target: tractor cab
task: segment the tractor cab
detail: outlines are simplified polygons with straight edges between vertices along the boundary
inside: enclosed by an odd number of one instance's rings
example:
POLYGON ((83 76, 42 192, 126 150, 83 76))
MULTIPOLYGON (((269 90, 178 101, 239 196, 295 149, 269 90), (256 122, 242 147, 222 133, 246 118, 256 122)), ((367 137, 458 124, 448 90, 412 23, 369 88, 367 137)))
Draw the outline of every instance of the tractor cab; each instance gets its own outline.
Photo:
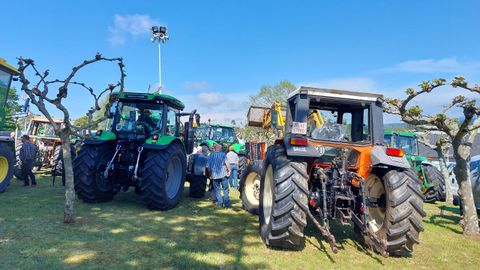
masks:
POLYGON ((6 124, 5 113, 6 103, 8 98, 8 94, 14 75, 17 75, 18 73, 17 69, 10 65, 2 58, 0 58, 0 130, 4 129, 6 124))
POLYGON ((393 147, 403 149, 408 159, 410 155, 411 156, 418 156, 418 147, 416 135, 414 133, 406 132, 385 131, 384 136, 384 142, 386 146, 393 147))

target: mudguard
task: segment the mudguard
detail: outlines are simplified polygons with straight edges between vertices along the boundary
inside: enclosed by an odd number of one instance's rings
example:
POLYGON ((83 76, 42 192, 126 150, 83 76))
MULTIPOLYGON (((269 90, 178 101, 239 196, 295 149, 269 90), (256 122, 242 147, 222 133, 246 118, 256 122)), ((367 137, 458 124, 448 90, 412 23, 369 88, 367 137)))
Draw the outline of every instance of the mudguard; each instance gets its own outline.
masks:
POLYGON ((410 164, 406 158, 405 156, 401 157, 389 156, 386 153, 386 148, 382 146, 374 146, 373 151, 372 149, 371 156, 372 166, 387 166, 401 168, 409 169, 411 168, 410 164))

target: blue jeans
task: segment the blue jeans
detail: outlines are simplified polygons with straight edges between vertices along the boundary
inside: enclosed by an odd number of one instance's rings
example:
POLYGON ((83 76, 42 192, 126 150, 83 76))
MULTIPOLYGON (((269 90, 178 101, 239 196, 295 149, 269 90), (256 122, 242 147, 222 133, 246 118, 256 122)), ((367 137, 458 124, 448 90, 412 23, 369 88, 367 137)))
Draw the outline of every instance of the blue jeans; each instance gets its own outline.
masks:
POLYGON ((31 185, 36 185, 35 175, 33 174, 32 170, 34 162, 34 160, 24 160, 26 161, 22 161, 21 168, 22 176, 24 181, 24 185, 28 186, 31 182, 31 185))
POLYGON ((221 207, 222 206, 228 207, 230 206, 229 193, 228 179, 225 177, 221 179, 214 179, 213 183, 216 197, 217 201, 217 205, 221 207), (223 189, 223 199, 221 193, 223 189))
POLYGON ((235 164, 230 164, 230 168, 231 172, 229 177, 229 181, 230 187, 232 187, 236 189, 238 185, 237 169, 237 165, 235 164))

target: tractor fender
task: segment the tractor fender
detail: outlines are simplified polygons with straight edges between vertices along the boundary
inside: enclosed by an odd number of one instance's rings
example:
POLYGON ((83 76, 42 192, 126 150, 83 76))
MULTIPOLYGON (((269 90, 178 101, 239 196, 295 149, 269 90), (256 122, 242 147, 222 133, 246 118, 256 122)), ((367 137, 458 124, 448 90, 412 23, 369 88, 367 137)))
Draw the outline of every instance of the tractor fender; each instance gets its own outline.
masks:
POLYGON ((114 141, 112 140, 106 140, 90 139, 85 139, 82 143, 82 145, 98 145, 106 143, 111 143, 114 141))
MULTIPOLYGON (((287 156, 298 157, 309 157, 320 158, 321 156, 318 150, 310 144, 309 140, 306 146, 294 146, 290 144, 290 138, 293 137, 289 135, 285 135, 283 142, 287 155, 287 156)), ((274 143, 277 144, 281 144, 280 141, 274 143)))
POLYGON ((371 152, 371 156, 372 166, 375 167, 381 167, 385 166, 392 167, 409 169, 411 168, 410 164, 406 158, 405 156, 401 157, 389 156, 386 153, 386 147, 382 146, 376 146, 378 145, 374 146, 371 152))
MULTIPOLYGON (((174 143, 177 143, 181 145, 184 152, 185 153, 187 152, 183 143, 180 139, 175 137, 170 137, 172 138, 165 138, 165 140, 159 141, 160 142, 156 144, 150 143, 148 143, 150 139, 145 143, 142 145, 143 149, 157 150, 161 150, 165 149, 174 143)), ((165 137, 169 137, 171 136, 163 136, 165 137)))

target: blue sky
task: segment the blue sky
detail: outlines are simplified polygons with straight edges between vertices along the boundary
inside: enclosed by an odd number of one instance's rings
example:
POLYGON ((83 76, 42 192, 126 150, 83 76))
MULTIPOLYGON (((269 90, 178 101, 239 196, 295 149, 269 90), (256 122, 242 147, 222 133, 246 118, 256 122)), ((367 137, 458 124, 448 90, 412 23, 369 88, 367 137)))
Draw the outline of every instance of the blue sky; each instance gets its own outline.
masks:
MULTIPOLYGON (((418 85, 421 81, 441 77, 450 78, 461 73, 474 83, 480 83, 480 27, 480 1, 436 1, 62 1, 10 1, 2 3, 2 32, 0 46, 0 56, 15 64, 17 56, 34 58, 41 69, 50 69, 53 77, 65 77, 73 66, 99 52, 108 57, 123 56, 127 70, 126 89, 145 92, 150 84, 154 87, 157 81, 157 47, 150 42, 149 27, 154 24, 168 25, 170 40, 162 48, 163 66, 163 83, 166 91, 185 101, 188 110, 197 108, 204 117, 218 122, 245 121, 246 100, 264 84, 273 84, 286 78, 297 85, 312 85, 382 93, 387 96, 401 96, 404 88, 418 85)), ((118 78, 116 66, 110 64, 100 64, 82 72, 77 78, 99 89, 118 78)), ((91 104, 86 94, 79 89, 71 89, 67 104, 75 117, 83 115, 91 104)), ((431 111, 446 103, 454 91, 448 89, 440 93, 420 100, 426 109, 431 111)))

